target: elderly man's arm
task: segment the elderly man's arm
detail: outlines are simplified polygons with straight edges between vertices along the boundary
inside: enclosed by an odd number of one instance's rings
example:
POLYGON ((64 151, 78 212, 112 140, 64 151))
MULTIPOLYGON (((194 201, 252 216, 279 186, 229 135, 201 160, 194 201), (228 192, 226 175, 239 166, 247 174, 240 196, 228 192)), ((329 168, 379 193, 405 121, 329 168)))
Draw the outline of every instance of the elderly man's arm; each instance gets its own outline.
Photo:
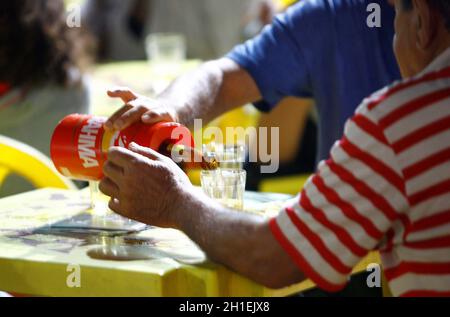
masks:
POLYGON ((105 178, 100 182, 100 190, 112 198, 108 206, 115 212, 129 218, 145 223, 161 227, 181 229, 200 246, 210 258, 228 267, 269 287, 278 288, 303 280, 303 275, 285 251, 281 248, 271 232, 267 221, 262 217, 229 210, 209 198, 197 188, 193 187, 185 174, 172 160, 152 150, 132 144, 129 150, 121 148, 110 149, 108 160, 104 167, 105 178))
POLYGON ((150 124, 161 121, 176 121, 188 126, 192 124, 194 119, 199 118, 209 121, 222 114, 242 105, 260 100, 261 96, 259 89, 250 74, 233 61, 227 58, 216 60, 205 63, 196 70, 178 78, 163 92, 155 99, 148 98, 137 94, 126 88, 118 88, 108 91, 109 96, 115 98, 121 98, 125 105, 106 121, 106 128, 121 130, 138 121, 150 124))
POLYGON ((271 288, 280 288, 302 281, 306 278, 289 256, 281 247, 272 234, 267 220, 259 216, 228 210, 199 193, 193 193, 182 198, 182 203, 176 204, 182 208, 177 214, 179 218, 177 222, 182 230, 203 249, 210 258, 216 262, 224 264, 231 269, 264 285, 271 288))

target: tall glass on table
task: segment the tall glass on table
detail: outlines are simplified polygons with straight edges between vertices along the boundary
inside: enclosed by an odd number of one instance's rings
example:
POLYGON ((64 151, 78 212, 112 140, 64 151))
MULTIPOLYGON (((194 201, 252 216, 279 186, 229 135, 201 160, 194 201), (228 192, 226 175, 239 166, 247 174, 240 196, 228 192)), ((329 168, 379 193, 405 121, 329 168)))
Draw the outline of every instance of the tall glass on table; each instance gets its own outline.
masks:
POLYGON ((229 146, 219 145, 207 145, 202 148, 205 158, 213 158, 220 162, 220 166, 217 170, 201 171, 201 186, 206 195, 216 200, 227 207, 237 210, 244 210, 244 199, 246 179, 246 172, 243 167, 245 156, 245 147, 241 145, 233 145, 229 146))

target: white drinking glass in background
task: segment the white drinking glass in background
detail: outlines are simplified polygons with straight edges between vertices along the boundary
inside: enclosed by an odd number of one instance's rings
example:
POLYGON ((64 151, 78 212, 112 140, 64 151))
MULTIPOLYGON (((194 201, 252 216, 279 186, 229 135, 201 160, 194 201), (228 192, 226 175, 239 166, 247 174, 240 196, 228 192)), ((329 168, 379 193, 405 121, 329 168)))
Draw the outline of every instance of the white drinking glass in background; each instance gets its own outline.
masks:
POLYGON ((148 59, 152 62, 159 63, 180 63, 186 59, 186 42, 185 38, 182 34, 172 33, 154 33, 147 36, 146 41, 146 47, 148 59))
POLYGON ((176 78, 179 73, 182 62, 186 60, 187 51, 185 38, 182 34, 174 33, 152 33, 146 37, 146 49, 148 60, 149 60, 153 77, 153 89, 156 94, 158 94, 164 90, 172 80, 176 78))

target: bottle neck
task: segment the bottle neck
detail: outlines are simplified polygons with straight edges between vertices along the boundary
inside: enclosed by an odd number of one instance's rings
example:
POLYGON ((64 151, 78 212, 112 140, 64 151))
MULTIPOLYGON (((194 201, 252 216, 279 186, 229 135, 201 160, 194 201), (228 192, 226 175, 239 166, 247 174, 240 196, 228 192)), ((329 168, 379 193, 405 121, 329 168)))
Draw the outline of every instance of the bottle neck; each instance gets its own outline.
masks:
MULTIPOLYGON (((158 152, 161 154, 173 159, 175 158, 181 158, 182 164, 187 167, 191 168, 207 170, 215 170, 219 168, 220 164, 217 159, 213 158, 206 158, 197 150, 191 147, 183 145, 176 144, 170 141, 165 141, 161 146, 158 152)), ((179 159, 175 161, 180 161, 179 159)))

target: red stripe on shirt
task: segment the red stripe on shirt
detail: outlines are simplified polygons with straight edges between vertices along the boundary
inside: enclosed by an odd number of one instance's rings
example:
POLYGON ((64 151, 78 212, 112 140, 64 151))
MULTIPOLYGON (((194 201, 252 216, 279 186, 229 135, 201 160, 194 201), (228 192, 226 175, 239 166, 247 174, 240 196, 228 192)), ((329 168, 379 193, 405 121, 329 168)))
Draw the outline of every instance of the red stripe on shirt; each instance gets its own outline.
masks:
POLYGON ((324 212, 320 209, 313 206, 306 192, 304 190, 300 196, 300 204, 303 209, 314 217, 314 219, 320 223, 331 231, 335 233, 336 237, 355 255, 360 257, 364 257, 368 252, 368 250, 359 245, 353 238, 345 229, 340 226, 335 224, 329 220, 324 212))
POLYGON ((369 186, 355 177, 352 173, 341 166, 337 165, 333 160, 329 160, 327 163, 331 170, 335 173, 345 182, 352 186, 357 192, 368 200, 386 216, 391 222, 398 220, 402 223, 404 228, 408 227, 410 222, 408 217, 403 214, 398 214, 396 210, 391 205, 384 197, 380 195, 369 186))
POLYGON ((414 206, 424 201, 434 197, 437 196, 450 192, 450 179, 448 179, 444 181, 437 184, 433 186, 431 186, 409 197, 410 204, 414 206))
POLYGON ((407 241, 403 243, 406 247, 414 249, 431 249, 442 248, 446 248, 450 247, 450 235, 446 236, 440 237, 419 241, 417 241, 411 242, 407 241))
POLYGON ((358 179, 349 171, 340 165, 336 163, 331 159, 326 162, 330 169, 343 181, 350 185, 354 190, 367 199, 385 215, 390 221, 394 221, 398 219, 398 215, 394 208, 389 204, 385 198, 380 195, 368 185, 362 181, 358 179))
POLYGON ((449 97, 450 97, 450 88, 446 88, 441 90, 433 92, 421 97, 415 99, 396 109, 388 114, 379 121, 379 125, 384 128, 388 128, 403 118, 421 109, 425 108, 449 97))
POLYGON ((356 114, 351 120, 361 129, 376 139, 381 143, 386 144, 384 145, 389 145, 387 140, 385 136, 379 126, 368 119, 368 118, 361 114, 356 114))
POLYGON ((416 130, 399 140, 392 144, 394 151, 398 154, 419 143, 422 141, 432 137, 440 133, 450 129, 450 116, 431 123, 426 126, 416 130))
POLYGON ((379 105, 388 98, 399 92, 423 83, 440 79, 449 78, 450 76, 450 66, 440 71, 429 73, 421 77, 413 79, 407 81, 396 85, 389 89, 386 93, 371 101, 368 105, 368 109, 371 110, 379 105))
POLYGON ((384 271, 386 278, 390 281, 394 279, 398 278, 405 274, 411 273, 427 275, 445 275, 450 274, 450 262, 444 263, 433 263, 411 262, 402 262, 394 268, 385 269, 384 271))
POLYGON ((270 220, 269 225, 273 235, 280 244, 284 249, 291 257, 303 273, 322 289, 329 292, 336 292, 343 289, 346 284, 338 285, 330 282, 323 278, 320 274, 315 271, 309 263, 304 257, 292 244, 284 235, 277 223, 275 218, 270 220))
POLYGON ((332 189, 327 186, 319 175, 315 175, 312 179, 312 181, 319 191, 324 195, 328 202, 334 205, 342 211, 345 215, 347 217, 360 225, 368 235, 377 240, 382 237, 383 233, 378 230, 372 222, 371 220, 363 216, 355 209, 353 205, 341 199, 339 195, 332 189))
POLYGON ((434 167, 444 163, 450 160, 450 148, 448 148, 424 159, 408 167, 403 170, 403 174, 406 180, 409 180, 413 178, 434 167))
POLYGON ((343 275, 347 275, 351 272, 352 268, 347 266, 334 254, 328 248, 318 234, 314 233, 296 214, 292 208, 286 208, 287 215, 288 215, 291 221, 297 229, 310 243, 314 247, 324 260, 328 263, 338 272, 343 275))
MULTIPOLYGON (((397 174, 393 169, 383 162, 366 152, 362 150, 355 145, 351 142, 344 136, 340 144, 346 153, 351 157, 357 159, 369 167, 374 171, 380 176, 384 178, 388 183, 397 188, 400 193, 405 194, 405 185, 402 177, 397 174)), ((390 213, 394 212, 392 207, 390 213)))
POLYGON ((437 227, 450 223, 450 210, 447 210, 434 215, 429 217, 423 218, 413 223, 409 232, 415 232, 430 229, 430 228, 437 227))

